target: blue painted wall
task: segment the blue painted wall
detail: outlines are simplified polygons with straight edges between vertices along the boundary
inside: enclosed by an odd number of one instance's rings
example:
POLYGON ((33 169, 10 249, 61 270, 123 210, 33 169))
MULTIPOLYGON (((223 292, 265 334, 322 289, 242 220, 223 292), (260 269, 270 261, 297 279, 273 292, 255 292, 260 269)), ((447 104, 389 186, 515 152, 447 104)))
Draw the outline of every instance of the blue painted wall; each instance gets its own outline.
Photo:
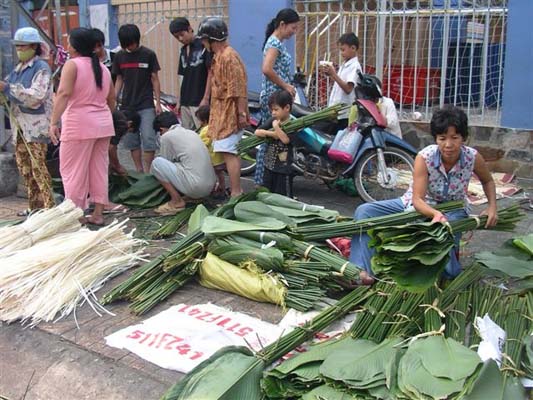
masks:
POLYGON ((80 11, 80 26, 85 27, 90 27, 90 19, 89 15, 90 11, 90 6, 95 5, 108 4, 109 31, 108 37, 106 37, 106 47, 112 49, 119 45, 118 38, 118 26, 117 19, 116 15, 117 7, 111 5, 109 0, 78 0, 80 11), (84 10, 87 10, 87 14, 84 13, 84 10))
POLYGON ((531 27, 531 17, 533 13, 533 1, 523 1, 510 0, 508 4, 509 11, 507 25, 507 43, 506 47, 501 125, 505 127, 533 129, 533 52, 530 47, 533 42, 533 31, 531 27))
MULTIPOLYGON (((292 0, 265 0, 261 1, 239 0, 229 0, 229 39, 231 46, 237 50, 246 65, 248 77, 248 86, 249 90, 260 91, 261 87, 262 46, 264 41, 266 27, 270 20, 275 17, 279 10, 293 6, 292 0)), ((289 52, 294 55, 294 37, 290 40, 285 42, 289 52)))

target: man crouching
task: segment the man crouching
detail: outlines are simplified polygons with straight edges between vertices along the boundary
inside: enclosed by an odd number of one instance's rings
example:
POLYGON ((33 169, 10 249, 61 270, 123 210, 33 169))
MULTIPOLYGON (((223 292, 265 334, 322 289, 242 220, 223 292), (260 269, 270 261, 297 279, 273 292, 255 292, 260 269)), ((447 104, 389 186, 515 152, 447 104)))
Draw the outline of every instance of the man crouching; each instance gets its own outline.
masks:
POLYGON ((206 147, 196 132, 181 127, 178 123, 177 117, 172 112, 164 112, 156 116, 153 124, 155 132, 160 132, 161 136, 160 156, 156 157, 153 161, 150 172, 156 177, 171 197, 170 201, 158 207, 155 212, 161 215, 173 215, 184 209, 186 204, 183 195, 193 199, 198 199, 208 196, 214 188, 216 178, 209 154, 206 147))

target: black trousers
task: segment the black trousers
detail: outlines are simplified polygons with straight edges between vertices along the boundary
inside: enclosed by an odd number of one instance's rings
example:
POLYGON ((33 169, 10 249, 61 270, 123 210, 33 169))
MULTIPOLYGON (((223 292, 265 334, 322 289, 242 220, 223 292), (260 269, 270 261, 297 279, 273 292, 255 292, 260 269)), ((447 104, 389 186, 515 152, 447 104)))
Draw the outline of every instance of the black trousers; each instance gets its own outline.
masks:
POLYGON ((293 196, 293 176, 291 175, 279 173, 273 171, 266 168, 264 170, 263 182, 263 186, 267 188, 270 192, 280 194, 292 198, 293 196))

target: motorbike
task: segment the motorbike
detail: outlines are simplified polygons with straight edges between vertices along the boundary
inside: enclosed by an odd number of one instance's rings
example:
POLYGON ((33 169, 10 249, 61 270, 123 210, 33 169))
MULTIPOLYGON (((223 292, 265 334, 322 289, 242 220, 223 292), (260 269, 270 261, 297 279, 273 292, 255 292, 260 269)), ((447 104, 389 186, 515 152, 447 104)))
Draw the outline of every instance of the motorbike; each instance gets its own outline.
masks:
MULTIPOLYGON (((322 181, 329 185, 333 184, 338 178, 352 178, 360 197, 366 202, 396 198, 403 194, 407 189, 411 181, 414 164, 414 157, 417 152, 415 148, 403 140, 386 131, 386 121, 380 112, 376 104, 375 93, 380 91, 374 76, 361 74, 359 83, 356 90, 356 100, 352 107, 356 107, 357 111, 356 127, 349 128, 358 130, 361 136, 359 144, 350 163, 333 160, 327 153, 336 137, 315 126, 306 128, 291 137, 294 152, 292 168, 295 173, 307 179, 322 181)), ((314 111, 295 103, 292 109, 293 117, 301 117, 314 111)), ((253 159, 256 150, 252 149, 245 159, 251 164, 243 166, 249 169, 256 167, 249 160, 253 159)))

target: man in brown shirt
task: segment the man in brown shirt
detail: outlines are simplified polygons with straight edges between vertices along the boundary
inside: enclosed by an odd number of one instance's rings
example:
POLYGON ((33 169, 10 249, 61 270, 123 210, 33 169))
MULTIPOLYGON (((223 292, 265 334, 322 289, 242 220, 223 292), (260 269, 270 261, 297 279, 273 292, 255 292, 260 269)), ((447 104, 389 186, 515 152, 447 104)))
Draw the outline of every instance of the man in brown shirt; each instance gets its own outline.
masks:
POLYGON ((205 19, 200 25, 198 33, 205 48, 214 53, 211 69, 211 92, 209 130, 209 135, 213 141, 213 150, 217 153, 222 153, 229 176, 232 197, 239 196, 242 192, 240 181, 240 160, 236 146, 242 137, 243 130, 248 124, 247 89, 247 76, 245 67, 239 55, 227 42, 228 32, 227 26, 221 18, 211 17, 205 19))

